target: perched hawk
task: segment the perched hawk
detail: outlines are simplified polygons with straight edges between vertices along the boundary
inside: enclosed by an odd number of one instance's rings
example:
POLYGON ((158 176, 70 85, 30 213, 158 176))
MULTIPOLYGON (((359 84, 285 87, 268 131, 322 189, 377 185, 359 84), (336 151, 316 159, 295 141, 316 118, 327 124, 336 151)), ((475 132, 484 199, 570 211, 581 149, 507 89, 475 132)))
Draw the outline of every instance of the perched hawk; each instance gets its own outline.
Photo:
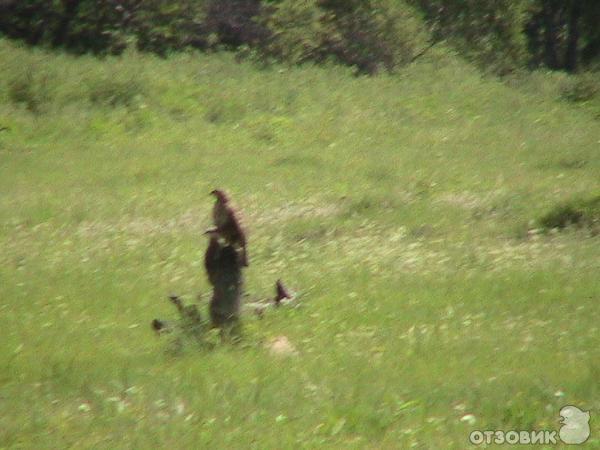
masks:
POLYGON ((215 231, 230 245, 241 248, 242 266, 248 266, 246 246, 246 236, 235 211, 229 202, 229 198, 226 193, 221 190, 213 190, 210 194, 215 196, 216 200, 212 213, 215 226, 215 231))

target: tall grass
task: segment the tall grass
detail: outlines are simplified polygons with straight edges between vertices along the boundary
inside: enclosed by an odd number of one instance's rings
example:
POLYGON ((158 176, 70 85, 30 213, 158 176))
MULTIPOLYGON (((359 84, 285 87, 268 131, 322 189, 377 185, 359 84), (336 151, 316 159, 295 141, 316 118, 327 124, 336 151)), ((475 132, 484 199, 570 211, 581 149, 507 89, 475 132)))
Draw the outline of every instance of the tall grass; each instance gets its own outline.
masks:
POLYGON ((4 329, 0 347, 0 448, 407 448, 465 448, 471 429, 557 429, 558 409, 568 403, 596 412, 600 406, 598 317, 600 248, 599 239, 582 228, 537 235, 535 221, 557 205, 574 198, 592 197, 600 190, 599 123, 589 111, 542 92, 517 88, 487 78, 443 50, 436 50, 395 76, 357 77, 341 67, 260 68, 237 63, 228 55, 178 54, 165 60, 135 53, 103 60, 26 50, 0 40, 0 125, 9 129, 0 133, 0 312, 4 329), (164 296, 174 290, 191 302, 198 292, 209 292, 201 266, 211 205, 207 194, 215 185, 228 190, 243 212, 250 235, 247 288, 251 301, 269 296, 278 277, 301 294, 298 306, 268 311, 262 320, 246 316, 244 344, 205 352, 187 346, 173 357, 167 340, 153 337, 148 323, 154 318, 175 316, 164 296), (286 335, 299 352, 296 357, 276 358, 263 345, 278 335, 286 335), (460 420, 471 413, 475 424, 460 420))

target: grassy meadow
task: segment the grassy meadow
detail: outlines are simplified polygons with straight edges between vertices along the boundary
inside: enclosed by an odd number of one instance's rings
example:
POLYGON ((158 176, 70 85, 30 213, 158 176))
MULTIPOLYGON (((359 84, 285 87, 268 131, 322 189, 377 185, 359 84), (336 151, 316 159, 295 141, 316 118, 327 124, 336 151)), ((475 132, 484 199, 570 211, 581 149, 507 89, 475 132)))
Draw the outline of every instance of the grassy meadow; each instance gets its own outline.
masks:
POLYGON ((235 61, 233 55, 184 53, 164 59, 132 52, 116 58, 75 57, 25 48, 0 40, 0 126, 9 128, 0 132, 0 317, 4 331, 0 340, 0 448, 182 448, 371 448, 467 448, 471 430, 557 430, 560 408, 569 403, 591 412, 592 435, 587 447, 600 447, 600 239, 586 226, 546 232, 538 230, 537 220, 561 203, 600 195, 600 121, 595 107, 562 100, 556 88, 564 80, 558 75, 536 73, 504 82, 488 78, 447 51, 436 49, 397 74, 358 78, 346 67, 261 67, 235 61), (176 312, 165 296, 176 291, 189 302, 209 289, 202 264, 213 199, 207 195, 216 186, 228 191, 242 211, 249 234, 250 265, 245 275, 250 301, 270 296, 277 277, 300 295, 296 306, 267 311, 262 321, 249 313, 244 319, 244 342, 207 351, 187 345, 174 355, 169 336, 157 338, 149 327, 153 318, 175 319, 176 312), (294 357, 273 356, 264 345, 276 336, 286 336, 298 352, 294 357))

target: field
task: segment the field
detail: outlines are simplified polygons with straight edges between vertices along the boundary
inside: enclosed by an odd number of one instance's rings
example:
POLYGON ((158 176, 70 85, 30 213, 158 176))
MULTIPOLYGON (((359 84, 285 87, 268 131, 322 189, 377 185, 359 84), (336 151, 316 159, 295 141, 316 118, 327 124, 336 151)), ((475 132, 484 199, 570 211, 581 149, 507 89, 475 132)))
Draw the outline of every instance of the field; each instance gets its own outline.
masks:
POLYGON ((446 448, 466 448, 471 430, 557 430, 560 408, 570 403, 592 413, 592 435, 587 447, 600 447, 600 332, 600 238, 590 226, 541 231, 537 219, 563 203, 600 194, 600 124, 595 109, 563 100, 554 87, 564 81, 557 75, 535 73, 507 82, 487 78, 445 50, 435 51, 396 74, 362 78, 341 67, 260 68, 225 54, 181 54, 165 59, 134 53, 101 60, 26 49, 0 40, 0 125, 9 128, 0 133, 0 315, 3 331, 0 346, 0 448, 446 448), (189 302, 209 289, 202 264, 212 199, 207 194, 216 186, 228 190, 242 211, 249 234, 250 266, 245 276, 251 301, 272 295, 274 280, 281 278, 300 295, 295 306, 268 310, 261 321, 250 313, 244 318, 244 342, 207 351, 188 345, 174 353, 169 336, 157 338, 150 328, 151 319, 177 317, 165 295, 176 291, 189 302), (264 345, 276 336, 286 336, 297 350, 296 356, 273 356, 264 345))

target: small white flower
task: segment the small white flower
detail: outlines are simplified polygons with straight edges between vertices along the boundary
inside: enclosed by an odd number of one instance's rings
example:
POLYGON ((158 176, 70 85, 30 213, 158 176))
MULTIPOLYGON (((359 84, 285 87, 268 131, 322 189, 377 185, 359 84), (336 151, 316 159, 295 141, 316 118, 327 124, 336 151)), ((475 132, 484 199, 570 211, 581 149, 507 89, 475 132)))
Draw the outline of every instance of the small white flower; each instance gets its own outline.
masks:
POLYGON ((79 405, 78 410, 85 413, 89 412, 91 409, 90 405, 87 403, 83 403, 79 405))
POLYGON ((470 425, 474 425, 476 423, 476 419, 474 415, 472 414, 467 414, 463 416, 462 416, 460 420, 462 422, 464 422, 470 425))

